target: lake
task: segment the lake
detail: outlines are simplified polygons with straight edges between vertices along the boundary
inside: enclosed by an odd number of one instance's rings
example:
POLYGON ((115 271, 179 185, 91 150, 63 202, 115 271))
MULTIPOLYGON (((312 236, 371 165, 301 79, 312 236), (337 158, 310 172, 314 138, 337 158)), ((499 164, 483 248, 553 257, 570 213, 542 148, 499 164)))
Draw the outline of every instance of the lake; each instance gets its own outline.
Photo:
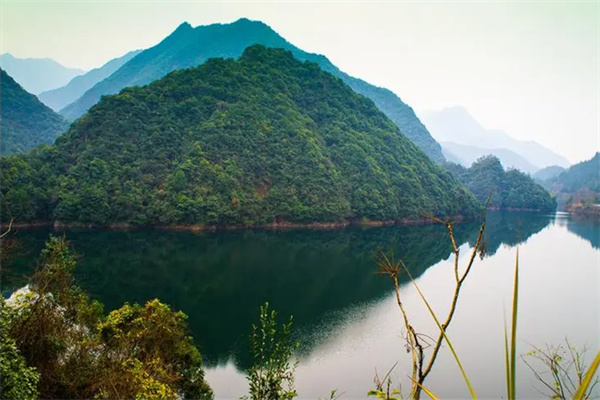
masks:
MULTIPOLYGON (((208 380, 218 398, 239 398, 247 389, 243 372, 251 363, 247 346, 252 323, 257 323, 259 306, 267 300, 284 321, 293 315, 295 336, 300 343, 295 384, 301 398, 326 398, 334 388, 345 398, 366 398, 376 371, 382 376, 397 363, 391 374, 394 383, 409 388, 410 356, 405 350, 404 329, 390 278, 377 274, 377 259, 382 250, 402 258, 436 312, 443 315, 449 307, 454 283, 452 250, 445 227, 438 225, 418 226, 279 231, 259 230, 196 233, 153 230, 126 231, 68 230, 64 232, 80 258, 75 274, 81 286, 105 304, 106 310, 116 309, 126 302, 143 302, 156 297, 188 315, 191 331, 204 356, 208 380)), ((599 348, 600 282, 600 221, 573 218, 566 214, 546 215, 531 213, 489 212, 487 220, 484 258, 478 256, 462 290, 457 309, 448 333, 480 399, 505 397, 504 352, 504 315, 510 316, 516 249, 520 255, 520 286, 517 353, 524 354, 536 346, 563 344, 566 337, 573 346, 588 346, 587 358, 589 363, 599 348)), ((20 245, 14 260, 2 267, 2 290, 4 295, 23 285, 51 229, 19 230, 16 235, 20 245)), ((469 393, 447 348, 443 347, 426 385, 442 398, 466 398, 469 393)), ((416 330, 431 335, 437 334, 435 326, 413 286, 402 277, 401 296, 416 330)), ((460 266, 464 266, 477 237, 479 222, 455 225, 456 242, 460 247, 460 266)), ((518 398, 540 398, 542 387, 522 361, 518 361, 518 398)))

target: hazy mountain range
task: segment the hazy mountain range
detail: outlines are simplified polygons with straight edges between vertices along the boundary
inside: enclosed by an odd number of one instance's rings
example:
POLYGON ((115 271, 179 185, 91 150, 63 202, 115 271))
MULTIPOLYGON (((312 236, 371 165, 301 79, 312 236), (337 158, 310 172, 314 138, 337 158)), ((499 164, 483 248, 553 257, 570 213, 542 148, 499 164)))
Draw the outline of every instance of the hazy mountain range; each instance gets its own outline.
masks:
POLYGON ((84 73, 84 70, 73 68, 68 68, 49 58, 17 58, 8 53, 0 55, 0 67, 6 71, 9 75, 27 91, 36 95, 44 91, 61 87, 65 85, 73 78, 84 73))
POLYGON ((95 85, 74 102, 59 111, 67 120, 74 120, 82 115, 104 95, 117 93, 125 87, 145 85, 164 76, 171 71, 199 65, 212 57, 238 58, 247 47, 254 44, 261 44, 266 46, 290 50, 298 60, 315 62, 324 70, 342 79, 355 91, 368 97, 399 127, 401 131, 427 154, 433 160, 438 163, 444 161, 440 146, 432 137, 411 108, 389 90, 373 86, 359 79, 354 78, 341 71, 324 56, 305 52, 291 44, 264 23, 245 19, 241 19, 231 24, 215 24, 193 28, 187 23, 183 23, 170 35, 155 46, 139 53, 108 77, 95 85))
POLYGON ((469 166, 472 161, 479 157, 490 154, 496 155, 505 167, 517 168, 530 173, 545 167, 555 165, 565 167, 570 165, 569 161, 562 156, 533 141, 521 141, 513 138, 503 131, 483 128, 463 107, 450 107, 439 111, 429 111, 421 114, 426 126, 437 141, 444 144, 445 151, 449 153, 450 158, 454 157, 465 166, 469 166))
POLYGON ((59 88, 40 93, 38 97, 42 102, 54 110, 58 111, 76 100, 92 87, 109 76, 117 70, 124 64, 142 51, 136 50, 128 53, 121 57, 112 60, 100 67, 93 69, 86 73, 75 77, 66 85, 59 88))

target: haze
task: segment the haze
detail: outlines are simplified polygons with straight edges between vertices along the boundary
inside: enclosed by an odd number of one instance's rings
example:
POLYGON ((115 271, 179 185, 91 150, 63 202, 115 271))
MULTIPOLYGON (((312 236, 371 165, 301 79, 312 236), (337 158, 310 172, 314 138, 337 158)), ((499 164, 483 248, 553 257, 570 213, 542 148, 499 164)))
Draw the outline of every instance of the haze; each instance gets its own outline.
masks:
POLYGON ((464 106, 486 128, 503 130, 519 140, 534 140, 576 162, 591 158, 600 148, 599 125, 599 5, 597 1, 581 2, 359 2, 203 2, 199 1, 161 2, 128 1, 92 2, 17 1, 3 0, 0 6, 0 51, 19 57, 51 58, 66 66, 92 69, 131 50, 153 46, 185 20, 194 26, 235 20, 244 17, 265 22, 292 43, 306 51, 324 54, 343 71, 392 90, 418 112, 456 105, 464 106))

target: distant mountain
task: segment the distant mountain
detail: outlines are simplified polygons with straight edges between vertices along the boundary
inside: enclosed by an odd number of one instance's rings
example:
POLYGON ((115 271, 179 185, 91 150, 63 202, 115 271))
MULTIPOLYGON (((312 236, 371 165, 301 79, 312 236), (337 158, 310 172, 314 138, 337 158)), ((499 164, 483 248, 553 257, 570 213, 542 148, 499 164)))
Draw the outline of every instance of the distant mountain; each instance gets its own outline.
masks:
POLYGON ((483 204, 491 193, 491 206, 500 209, 519 209, 551 212, 555 210, 557 205, 556 200, 540 185, 534 182, 531 177, 517 170, 511 170, 505 171, 499 159, 493 156, 487 156, 477 160, 469 169, 457 164, 446 163, 445 167, 479 199, 483 204))
POLYGON ((463 107, 451 107, 438 111, 423 112, 422 117, 427 128, 438 142, 452 142, 457 144, 488 149, 505 149, 517 154, 539 169, 551 165, 566 167, 570 165, 568 160, 552 151, 533 141, 520 141, 513 138, 503 131, 484 129, 463 107))
POLYGON ((518 154, 510 150, 504 148, 492 149, 463 145, 451 142, 441 142, 444 155, 450 154, 450 158, 454 157, 462 165, 469 168, 473 162, 482 157, 488 155, 492 155, 498 158, 501 162, 504 168, 515 168, 528 173, 533 173, 539 169, 518 154))
POLYGON ((43 104, 32 94, 26 91, 7 74, 4 70, 0 70, 0 119, 1 145, 0 152, 3 156, 9 154, 29 151, 32 147, 42 144, 52 144, 56 136, 67 129, 67 124, 64 119, 43 104))
POLYGON ((554 165, 555 166, 546 167, 538 171, 533 174, 533 178, 541 182, 544 182, 549 180, 555 178, 563 172, 567 170, 562 167, 554 165))
POLYGON ((36 95, 44 91, 57 88, 65 85, 73 78, 84 73, 84 70, 73 68, 68 68, 51 59, 46 58, 42 59, 32 58, 17 58, 8 53, 0 55, 0 67, 6 71, 9 75, 27 91, 36 95))
POLYGON ((359 79, 354 78, 341 71, 324 56, 305 52, 292 45, 263 22, 242 19, 230 24, 215 24, 193 28, 187 23, 182 24, 170 35, 157 45, 142 52, 124 65, 113 74, 90 89, 79 99, 59 112, 69 120, 74 120, 82 115, 104 95, 117 93, 125 87, 146 85, 172 71, 200 65, 208 59, 213 57, 238 58, 249 45, 260 44, 268 47, 281 48, 291 51, 297 59, 316 62, 324 70, 340 78, 357 92, 371 99, 400 129, 406 136, 416 144, 434 161, 440 163, 444 161, 440 146, 432 137, 410 107, 404 103, 391 91, 371 85, 359 79))
POLYGON ((196 68, 175 71, 145 87, 127 88, 117 95, 104 97, 47 151, 2 159, 2 203, 19 220, 53 220, 91 224, 128 223, 139 225, 194 224, 214 226, 356 221, 419 218, 423 215, 472 215, 482 212, 477 200, 446 171, 436 165, 415 145, 368 99, 356 93, 341 80, 321 70, 317 64, 297 61, 291 52, 255 45, 246 49, 240 59, 211 59, 196 68))
POLYGON ((43 92, 37 96, 42 102, 54 110, 58 111, 76 100, 80 97, 88 90, 98 83, 112 74, 124 64, 141 52, 141 50, 136 50, 130 52, 119 58, 114 59, 108 62, 101 67, 92 70, 82 75, 77 76, 71 80, 68 84, 57 89, 43 92))

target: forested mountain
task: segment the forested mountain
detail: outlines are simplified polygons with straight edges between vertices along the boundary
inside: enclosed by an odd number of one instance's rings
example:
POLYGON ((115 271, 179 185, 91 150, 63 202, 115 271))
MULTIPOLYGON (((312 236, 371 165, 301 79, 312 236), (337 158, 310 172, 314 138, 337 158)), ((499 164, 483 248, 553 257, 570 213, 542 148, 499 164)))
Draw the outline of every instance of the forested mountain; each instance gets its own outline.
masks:
MULTIPOLYGON (((490 154, 490 149, 505 149, 517 154, 538 169, 552 165, 567 167, 571 164, 563 157, 535 142, 516 140, 503 131, 483 128, 463 107, 449 107, 439 111, 433 111, 422 113, 422 119, 437 142, 451 142, 461 145, 479 149, 479 157, 490 154)), ((466 159, 471 157, 462 154, 461 148, 450 150, 458 159, 466 159)), ((495 153, 506 167, 510 166, 510 159, 504 159, 503 154, 495 153)))
POLYGON ((77 76, 71 80, 68 84, 59 88, 40 93, 38 97, 42 102, 54 110, 58 111, 71 103, 75 101, 96 84, 109 76, 135 56, 141 52, 141 50, 136 50, 130 52, 119 58, 114 59, 108 62, 99 68, 93 69, 83 75, 77 76))
POLYGON ((518 154, 510 150, 503 148, 496 148, 486 149, 479 147, 459 144, 452 142, 441 142, 443 154, 448 161, 456 162, 466 167, 470 167, 473 162, 480 158, 488 155, 492 155, 498 158, 501 162, 504 168, 509 168, 518 169, 524 172, 533 173, 540 169, 518 154))
POLYGON ((303 61, 307 60, 319 64, 322 69, 344 80, 352 89, 374 101, 378 108, 386 114, 400 129, 405 135, 422 149, 434 161, 440 163, 444 161, 440 146, 432 137, 410 107, 404 103, 391 91, 371 85, 359 79, 354 78, 341 71, 324 56, 304 52, 288 42, 268 26, 261 22, 241 19, 231 24, 215 24, 193 28, 187 23, 182 24, 169 36, 157 45, 142 52, 124 65, 109 77, 88 90, 81 98, 60 111, 63 116, 69 120, 73 120, 81 116, 92 106, 97 103, 102 95, 117 93, 125 87, 145 85, 164 76, 171 71, 197 66, 212 57, 236 58, 240 56, 246 47, 255 44, 261 44, 268 47, 281 48, 291 51, 295 57, 303 61))
POLYGON ((550 191, 556 195, 560 208, 573 212, 592 213, 590 214, 600 215, 600 182, 600 153, 596 153, 591 159, 574 165, 565 171, 558 175, 545 181, 544 184, 550 191))
POLYGON ((582 189, 588 189, 593 191, 600 192, 600 153, 596 153, 590 160, 584 161, 574 165, 556 177, 552 184, 553 190, 562 192, 572 193, 582 189))
POLYGON ((62 86, 68 83, 74 77, 82 74, 86 71, 79 69, 66 67, 51 59, 46 58, 42 59, 32 58, 17 58, 8 53, 0 55, 0 67, 8 73, 18 83, 27 91, 36 95, 44 91, 54 89, 62 86))
POLYGON ((29 151, 32 147, 42 144, 51 144, 57 135, 65 131, 68 125, 61 116, 55 113, 43 104, 33 95, 25 90, 3 70, 0 70, 0 118, 1 146, 0 151, 2 155, 29 151))
POLYGON ((449 173, 436 165, 366 98, 355 93, 339 79, 321 70, 317 64, 300 62, 289 52, 257 45, 247 48, 239 60, 211 59, 197 68, 176 71, 145 87, 127 88, 118 95, 105 97, 56 141, 55 146, 2 160, 2 200, 4 217, 12 216, 19 220, 55 220, 96 224, 129 223, 140 225, 172 224, 247 225, 281 222, 328 222, 366 219, 377 220, 420 217, 422 213, 437 215, 471 215, 481 212, 480 204, 449 173))
POLYGON ((489 195, 492 194, 490 206, 500 209, 520 209, 546 211, 550 212, 556 210, 556 200, 541 186, 533 181, 531 177, 517 170, 509 170, 505 171, 499 159, 493 156, 479 158, 469 169, 457 164, 446 163, 446 168, 478 198, 482 203, 486 201, 489 195))

